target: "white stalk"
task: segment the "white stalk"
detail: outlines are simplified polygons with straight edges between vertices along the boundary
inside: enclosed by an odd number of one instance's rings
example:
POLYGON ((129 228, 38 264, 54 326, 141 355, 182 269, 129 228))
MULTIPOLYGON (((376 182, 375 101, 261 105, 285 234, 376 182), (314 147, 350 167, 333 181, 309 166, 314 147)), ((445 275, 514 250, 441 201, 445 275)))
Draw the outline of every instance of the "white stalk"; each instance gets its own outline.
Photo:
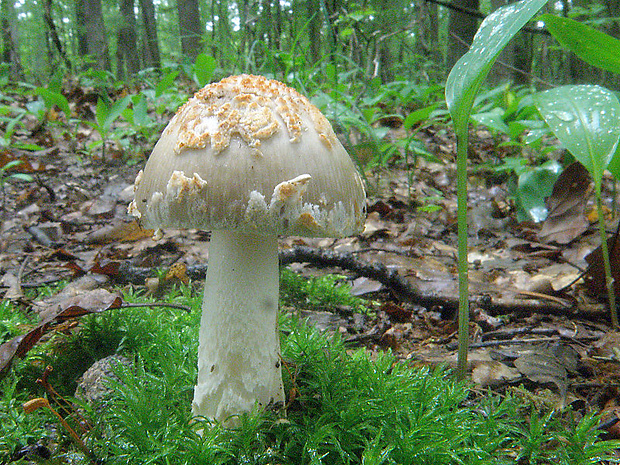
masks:
POLYGON ((194 391, 193 414, 224 422, 231 416, 252 410, 255 404, 264 407, 271 403, 283 403, 285 399, 281 376, 279 339, 277 329, 279 279, 277 235, 263 236, 227 231, 212 231, 211 236, 199 340, 198 367, 198 381, 194 391))

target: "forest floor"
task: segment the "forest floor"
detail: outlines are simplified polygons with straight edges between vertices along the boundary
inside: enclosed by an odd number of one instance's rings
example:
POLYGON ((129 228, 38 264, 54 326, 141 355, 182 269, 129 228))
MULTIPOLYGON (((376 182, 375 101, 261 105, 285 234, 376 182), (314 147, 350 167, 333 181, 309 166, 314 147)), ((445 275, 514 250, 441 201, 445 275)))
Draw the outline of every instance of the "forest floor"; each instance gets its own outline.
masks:
MULTIPOLYGON (((569 201, 571 214, 556 223, 552 233, 564 246, 540 238, 542 224, 516 222, 507 177, 498 178, 477 166, 498 154, 494 137, 484 129, 473 130, 470 156, 469 229, 470 294, 472 304, 470 374, 474 385, 502 392, 515 389, 535 402, 555 407, 569 405, 579 412, 607 410, 606 417, 614 425, 620 385, 620 333, 611 327, 604 300, 596 297, 600 290, 600 267, 581 280, 587 267, 586 256, 599 246, 595 223, 587 216, 594 204, 586 189, 569 201)), ((0 154, 2 165, 14 158, 25 160, 19 170, 35 177, 32 183, 3 178, 0 265, 4 299, 24 300, 24 289, 64 280, 77 284, 81 275, 93 277, 86 285, 78 284, 53 300, 30 303, 48 319, 64 309, 77 306, 88 312, 101 311, 111 304, 94 291, 114 289, 132 280, 120 265, 166 269, 174 264, 189 267, 207 262, 208 236, 205 232, 168 230, 157 243, 127 215, 127 205, 133 197, 132 182, 145 159, 128 164, 112 141, 106 159, 76 155, 75 144, 64 140, 54 125, 26 127, 16 134, 20 141, 49 147, 40 151, 7 150, 0 154)), ((429 150, 444 163, 432 163, 420 158, 412 168, 399 164, 367 172, 369 214, 364 232, 359 237, 340 239, 281 238, 282 251, 301 245, 351 255, 358 264, 379 263, 400 274, 414 290, 408 293, 346 268, 321 267, 307 262, 289 264, 291 270, 313 277, 330 271, 349 277, 353 294, 368 298, 374 311, 367 316, 354 315, 344 309, 340 312, 309 311, 304 314, 321 328, 339 332, 348 343, 375 351, 389 349, 404 360, 419 364, 456 363, 457 254, 455 142, 448 128, 432 126, 419 133, 429 150)), ((79 126, 80 144, 98 136, 89 126, 79 126)), ((6 347, 0 361, 14 356, 15 348, 6 347)))

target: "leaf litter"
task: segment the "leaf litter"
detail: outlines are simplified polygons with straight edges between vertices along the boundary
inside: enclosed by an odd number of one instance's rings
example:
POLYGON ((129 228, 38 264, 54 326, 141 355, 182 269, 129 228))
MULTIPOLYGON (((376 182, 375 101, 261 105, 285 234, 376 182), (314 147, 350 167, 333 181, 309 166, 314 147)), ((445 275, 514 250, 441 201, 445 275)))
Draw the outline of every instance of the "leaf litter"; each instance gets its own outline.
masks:
MULTIPOLYGON (((609 400, 620 395, 620 340, 609 326, 605 304, 600 298, 601 262, 596 232, 586 217, 592 206, 589 183, 579 166, 570 165, 557 182, 547 204, 550 215, 543 224, 517 223, 507 180, 493 181, 476 171, 470 177, 470 290, 472 306, 470 369, 474 383, 501 391, 523 385, 536 395, 553 397, 556 406, 578 401, 595 410, 610 408, 609 400)), ((163 239, 154 243, 151 231, 142 231, 126 212, 133 180, 145 159, 125 163, 121 146, 109 151, 104 164, 94 156, 78 156, 96 135, 81 124, 73 138, 65 136, 56 124, 22 128, 14 137, 41 146, 40 150, 0 155, 0 167, 16 158, 23 162, 15 169, 35 175, 35 182, 5 181, 1 212, 0 267, 3 297, 17 301, 20 311, 39 313, 39 323, 0 346, 0 370, 7 372, 14 357, 22 357, 46 332, 70 320, 78 324, 66 330, 79 332, 79 316, 121 307, 123 302, 115 287, 128 280, 127 270, 142 270, 132 282, 145 283, 154 276, 152 270, 182 263, 185 271, 206 264, 208 235, 201 231, 167 231, 163 239), (23 290, 47 286, 62 279, 70 282, 64 290, 51 297, 27 301, 23 290)), ((456 215, 454 137, 431 124, 417 135, 441 163, 420 158, 414 167, 398 162, 369 172, 369 216, 362 236, 338 240, 291 237, 281 239, 281 251, 295 251, 297 247, 349 255, 359 268, 317 260, 290 260, 292 270, 309 277, 331 271, 350 276, 353 293, 377 302, 374 314, 363 317, 304 309, 304 316, 325 330, 340 333, 350 344, 366 346, 370 351, 391 350, 409 364, 455 364, 457 287, 456 276, 456 215), (363 273, 363 265, 377 264, 407 282, 415 294, 363 273)), ((481 126, 472 137, 472 159, 480 163, 495 157, 496 138, 481 126)), ((84 90, 74 96, 75 113, 91 119, 94 102, 84 90)), ((617 284, 620 244, 610 241, 617 284)), ((142 140, 139 153, 148 154, 151 146, 142 140)))

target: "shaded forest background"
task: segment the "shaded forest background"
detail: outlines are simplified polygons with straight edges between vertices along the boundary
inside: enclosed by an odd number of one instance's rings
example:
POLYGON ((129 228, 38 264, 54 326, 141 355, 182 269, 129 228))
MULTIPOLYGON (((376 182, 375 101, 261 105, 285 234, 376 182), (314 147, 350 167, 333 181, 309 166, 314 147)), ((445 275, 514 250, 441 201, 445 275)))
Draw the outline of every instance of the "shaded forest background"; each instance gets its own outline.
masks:
MULTIPOLYGON (((483 16, 509 2, 501 0, 417 0, 371 0, 357 3, 343 0, 176 0, 2 0, 2 66, 0 74, 5 81, 20 80, 45 85, 51 78, 82 73, 96 73, 107 78, 124 80, 151 71, 199 63, 213 70, 214 78, 241 72, 259 73, 304 86, 310 82, 331 85, 338 81, 365 81, 376 78, 386 82, 402 79, 440 83, 457 59, 464 53, 483 16)), ((545 31, 543 24, 533 22, 503 53, 491 77, 492 84, 509 79, 519 84, 542 82, 557 84, 572 82, 604 83, 609 87, 619 87, 616 78, 589 67, 561 49, 545 31)), ((547 4, 547 11, 584 21, 615 37, 620 37, 620 2, 613 0, 598 2, 560 0, 547 4)))

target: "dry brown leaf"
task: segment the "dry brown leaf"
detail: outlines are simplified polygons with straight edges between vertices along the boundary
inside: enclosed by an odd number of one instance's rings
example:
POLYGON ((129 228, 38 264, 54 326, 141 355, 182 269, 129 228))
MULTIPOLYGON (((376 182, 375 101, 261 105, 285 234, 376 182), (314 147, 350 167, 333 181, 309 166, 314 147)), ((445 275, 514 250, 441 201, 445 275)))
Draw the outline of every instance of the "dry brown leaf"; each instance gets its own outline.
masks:
POLYGON ((558 178, 553 188, 552 194, 546 201, 549 214, 538 234, 539 240, 544 243, 568 244, 587 230, 589 223, 585 215, 586 204, 591 190, 591 183, 589 173, 578 161, 567 167, 558 178))

